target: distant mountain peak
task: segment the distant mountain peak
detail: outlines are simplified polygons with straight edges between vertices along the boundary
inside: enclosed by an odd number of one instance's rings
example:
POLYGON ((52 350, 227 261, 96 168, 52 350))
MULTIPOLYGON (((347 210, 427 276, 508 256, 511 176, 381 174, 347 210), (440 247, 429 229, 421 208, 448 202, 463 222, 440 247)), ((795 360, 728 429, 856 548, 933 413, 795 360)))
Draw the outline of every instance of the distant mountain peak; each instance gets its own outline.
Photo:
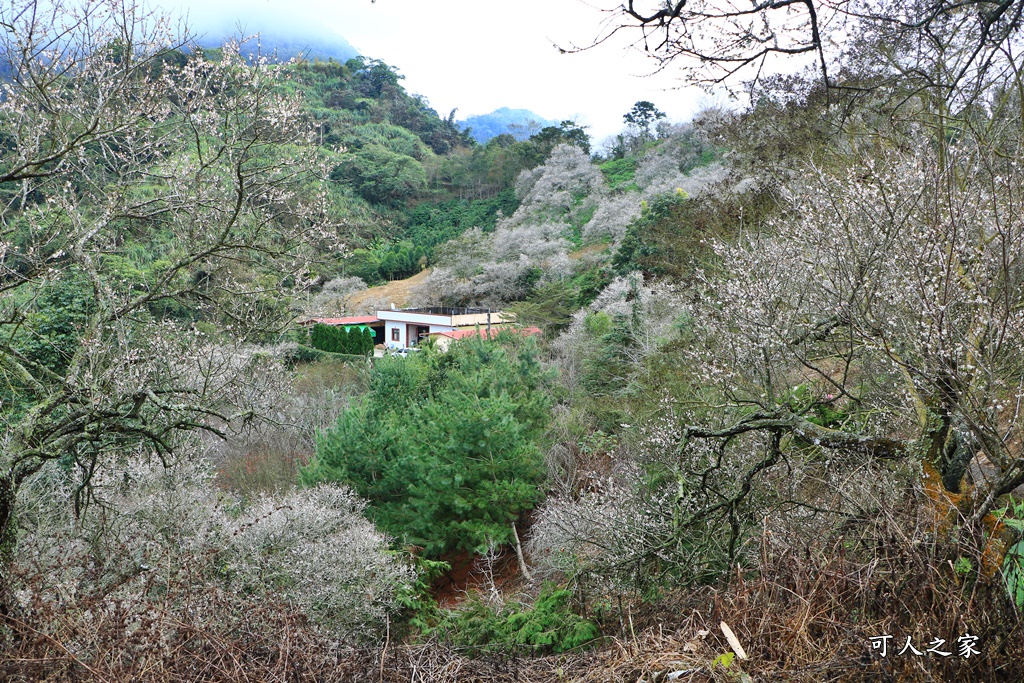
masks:
POLYGON ((471 116, 464 120, 457 123, 462 130, 469 128, 472 136, 476 141, 482 144, 499 135, 507 133, 512 135, 518 140, 524 140, 548 126, 557 126, 559 122, 554 120, 546 119, 527 109, 514 109, 507 107, 501 107, 488 114, 471 116))

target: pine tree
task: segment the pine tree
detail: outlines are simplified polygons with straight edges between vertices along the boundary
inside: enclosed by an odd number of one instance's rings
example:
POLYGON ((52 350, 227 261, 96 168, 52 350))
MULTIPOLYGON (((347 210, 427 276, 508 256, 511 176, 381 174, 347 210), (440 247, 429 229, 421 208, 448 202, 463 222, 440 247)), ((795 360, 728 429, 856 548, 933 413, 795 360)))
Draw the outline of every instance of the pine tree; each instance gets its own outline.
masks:
MULTIPOLYGON (((548 377, 537 361, 532 340, 525 341, 519 350, 483 340, 471 339, 458 343, 447 354, 424 352, 405 359, 382 359, 373 366, 368 396, 341 415, 335 427, 322 434, 315 459, 301 473, 301 481, 308 486, 322 481, 347 482, 372 504, 368 512, 382 528, 410 543, 423 546, 428 557, 456 550, 477 551, 491 542, 509 542, 512 522, 540 501, 543 460, 540 444, 550 413, 550 400, 545 389, 548 377)), ((364 330, 360 336, 369 342, 369 334, 364 330)))

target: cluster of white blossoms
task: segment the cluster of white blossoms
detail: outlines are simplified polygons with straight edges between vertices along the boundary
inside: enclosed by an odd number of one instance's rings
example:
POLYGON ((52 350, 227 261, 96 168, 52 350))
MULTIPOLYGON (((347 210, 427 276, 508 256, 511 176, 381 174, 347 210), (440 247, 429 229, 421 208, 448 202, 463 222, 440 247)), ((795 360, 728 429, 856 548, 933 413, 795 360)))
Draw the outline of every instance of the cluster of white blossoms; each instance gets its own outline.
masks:
POLYGON ((176 619, 192 628, 218 628, 217 620, 230 621, 234 610, 274 605, 306 615, 327 636, 351 642, 373 637, 394 606, 395 591, 412 579, 411 569, 389 553, 387 540, 362 514, 366 504, 347 488, 327 486, 262 498, 239 510, 236 502, 217 491, 211 469, 200 456, 184 457, 165 466, 158 458, 139 454, 132 460, 106 463, 89 483, 96 501, 76 515, 72 501, 80 480, 56 466, 48 468, 21 492, 23 537, 12 575, 25 578, 15 591, 24 610, 59 609, 68 618, 85 618, 75 610, 88 608, 94 619, 109 613, 144 627, 172 629, 176 619))

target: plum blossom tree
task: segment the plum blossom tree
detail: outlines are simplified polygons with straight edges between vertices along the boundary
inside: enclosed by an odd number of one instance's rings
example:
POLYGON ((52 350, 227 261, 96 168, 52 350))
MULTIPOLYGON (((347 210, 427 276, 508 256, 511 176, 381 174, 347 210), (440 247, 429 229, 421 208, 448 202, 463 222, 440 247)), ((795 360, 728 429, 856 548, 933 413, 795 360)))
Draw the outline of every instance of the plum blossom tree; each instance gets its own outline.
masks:
POLYGON ((856 62, 889 82, 915 83, 919 87, 950 91, 985 81, 984 74, 1002 70, 1011 51, 1007 49, 1020 33, 1024 3, 1019 0, 957 2, 953 0, 903 2, 896 0, 791 0, 782 2, 722 3, 711 0, 629 0, 609 12, 608 31, 595 42, 599 44, 615 33, 640 34, 633 43, 658 60, 663 69, 670 62, 682 67, 688 79, 702 84, 721 84, 741 75, 756 81, 777 72, 782 61, 804 60, 812 63, 828 87, 847 87, 857 90, 874 87, 883 81, 848 83, 849 67, 856 62), (918 69, 922 60, 943 64, 939 71, 918 69))
POLYGON ((1024 483, 1024 454, 1020 453, 1024 336, 1021 264, 1024 260, 1024 230, 1020 223, 1022 179, 1016 163, 976 147, 949 151, 941 158, 932 149, 887 152, 837 174, 810 170, 792 198, 795 217, 719 250, 724 266, 720 277, 708 275, 694 319, 702 322, 691 356, 718 391, 726 409, 706 412, 701 424, 688 427, 684 441, 712 439, 726 443, 756 432, 772 436, 760 465, 771 467, 795 447, 813 446, 846 458, 919 458, 949 492, 962 493, 962 512, 975 522, 992 509, 997 498, 1024 483), (832 424, 821 415, 844 415, 832 424))
MULTIPOLYGON (((110 680, 137 678, 145 670, 170 665, 176 657, 200 657, 206 641, 219 640, 245 646, 246 634, 276 628, 295 614, 325 638, 350 644, 375 641, 386 618, 397 609, 395 594, 411 580, 412 570, 388 550, 388 541, 362 513, 365 505, 349 488, 330 486, 260 498, 241 511, 213 485, 213 474, 196 439, 167 467, 155 460, 134 459, 118 470, 108 468, 94 476, 94 487, 103 512, 76 519, 70 500, 80 473, 62 471, 58 463, 50 462, 19 493, 27 534, 12 568, 17 616, 28 620, 56 655, 50 666, 76 661, 60 650, 63 643, 92 658, 93 665, 110 671, 110 680), (100 656, 111 649, 136 651, 137 657, 125 658, 100 656), (174 640, 176 649, 151 645, 174 640)), ((5 672, 16 671, 13 657, 5 661, 5 672)), ((31 659, 21 664, 31 677, 31 659)), ((245 663, 255 668, 264 662, 245 663)))
POLYGON ((227 46, 218 62, 195 50, 188 57, 172 49, 182 42, 168 21, 131 2, 41 2, 17 0, 0 8, 0 52, 9 75, 0 98, 0 328, 0 368, 4 384, 0 462, 0 540, 7 560, 13 549, 16 490, 46 463, 58 459, 83 473, 84 491, 106 453, 144 451, 161 458, 172 452, 180 434, 196 429, 219 430, 254 411, 241 400, 252 377, 230 353, 219 352, 175 312, 187 309, 234 338, 253 338, 278 327, 288 314, 278 302, 281 290, 304 281, 308 258, 334 241, 322 218, 322 195, 295 192, 316 167, 313 148, 300 118, 298 98, 273 94, 281 67, 240 57, 236 46, 227 46), (151 244, 156 252, 139 251, 140 244, 151 244))
MULTIPOLYGON (((1021 450, 1024 397, 1024 229, 1021 223, 1024 177, 1004 137, 998 149, 966 145, 939 155, 934 148, 860 151, 858 163, 830 169, 810 167, 790 186, 784 215, 733 240, 714 243, 718 265, 706 267, 689 293, 685 321, 671 359, 679 367, 677 381, 664 394, 654 415, 639 416, 638 426, 622 425, 624 447, 616 453, 609 471, 588 481, 586 490, 550 500, 539 515, 532 543, 542 566, 578 581, 641 590, 667 576, 686 582, 719 575, 743 556, 747 534, 765 524, 827 534, 841 520, 878 513, 915 479, 947 502, 958 523, 971 530, 1024 480, 1024 454, 1021 450)), ((559 344, 565 374, 586 380, 587 368, 579 357, 589 315, 582 312, 559 344)))

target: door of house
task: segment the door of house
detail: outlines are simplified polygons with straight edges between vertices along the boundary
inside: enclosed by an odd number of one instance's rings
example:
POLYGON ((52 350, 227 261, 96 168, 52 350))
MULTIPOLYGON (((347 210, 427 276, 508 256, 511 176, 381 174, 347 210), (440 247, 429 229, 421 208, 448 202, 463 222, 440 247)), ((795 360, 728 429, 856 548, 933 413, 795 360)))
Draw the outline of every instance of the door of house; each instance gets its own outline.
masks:
POLYGON ((418 346, 423 339, 429 336, 429 326, 423 326, 411 324, 407 324, 406 336, 407 342, 407 346, 418 346))

